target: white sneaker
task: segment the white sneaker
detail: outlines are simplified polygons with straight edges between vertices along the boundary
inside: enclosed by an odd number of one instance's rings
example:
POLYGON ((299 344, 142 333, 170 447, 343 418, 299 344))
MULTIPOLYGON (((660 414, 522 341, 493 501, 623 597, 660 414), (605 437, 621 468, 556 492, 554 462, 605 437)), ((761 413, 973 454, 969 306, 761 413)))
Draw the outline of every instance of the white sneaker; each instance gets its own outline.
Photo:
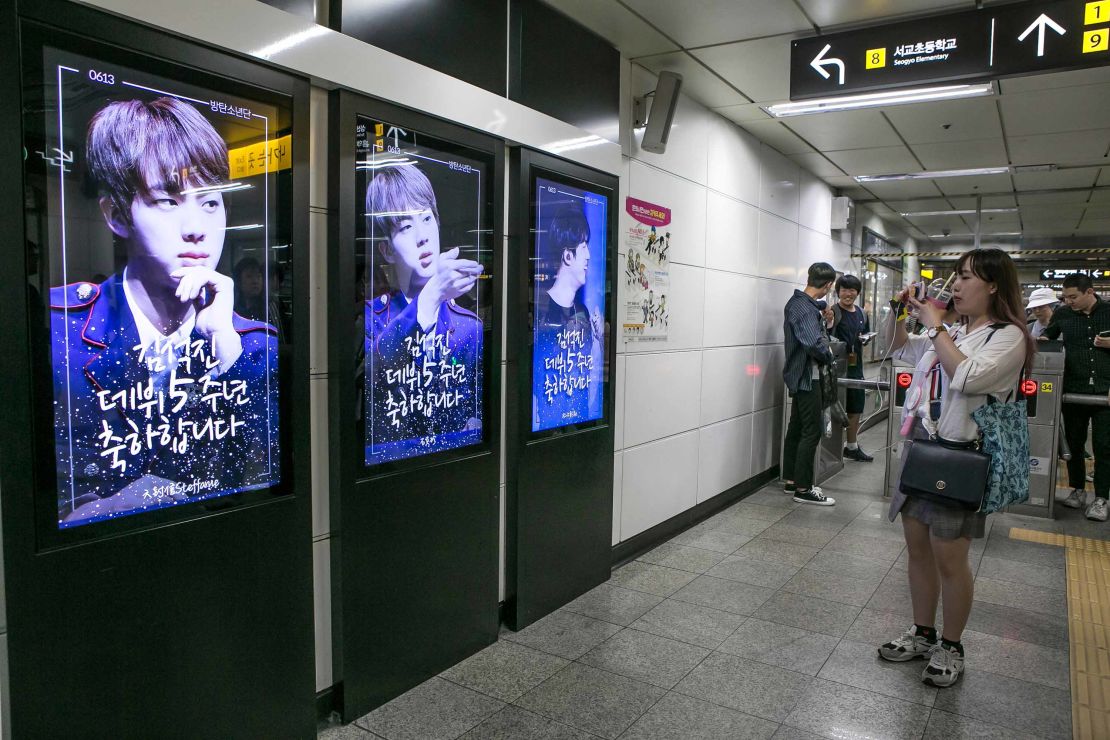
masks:
POLYGON ((955 647, 946 648, 938 644, 931 654, 929 663, 922 673, 922 681, 926 684, 940 688, 952 686, 958 679, 963 670, 964 658, 955 647))
POLYGON ((928 656, 938 643, 929 641, 924 637, 916 634, 916 626, 911 626, 907 631, 897 638, 880 646, 878 652, 881 658, 894 662, 904 662, 928 656))
POLYGON ((1107 499, 1095 497, 1095 499, 1086 510, 1086 518, 1096 521, 1107 521, 1110 510, 1110 503, 1107 499))
POLYGON ((1078 489, 1072 489, 1071 493, 1064 499, 1060 500, 1060 504, 1069 508, 1078 509, 1082 508, 1084 506, 1086 497, 1085 492, 1078 489))

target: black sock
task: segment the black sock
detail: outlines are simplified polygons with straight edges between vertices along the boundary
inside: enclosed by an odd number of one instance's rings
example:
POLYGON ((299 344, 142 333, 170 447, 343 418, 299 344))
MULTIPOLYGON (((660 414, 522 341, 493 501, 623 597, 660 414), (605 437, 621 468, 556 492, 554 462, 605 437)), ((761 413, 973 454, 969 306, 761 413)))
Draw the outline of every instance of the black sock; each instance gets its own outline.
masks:
POLYGON ((941 642, 941 646, 946 649, 950 649, 952 648, 956 649, 960 656, 964 656, 964 649, 961 642, 955 642, 947 640, 942 638, 941 642))
POLYGON ((936 642, 937 638, 937 632, 935 627, 927 627, 915 624, 915 635, 924 637, 929 642, 936 642))

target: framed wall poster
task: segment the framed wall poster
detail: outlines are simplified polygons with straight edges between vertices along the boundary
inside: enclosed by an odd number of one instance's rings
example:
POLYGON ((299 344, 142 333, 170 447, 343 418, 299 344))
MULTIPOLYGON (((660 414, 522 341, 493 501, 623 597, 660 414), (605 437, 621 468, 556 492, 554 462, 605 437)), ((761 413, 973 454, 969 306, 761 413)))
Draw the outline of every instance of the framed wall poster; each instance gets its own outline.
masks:
POLYGON ((669 251, 671 247, 671 209, 629 197, 626 200, 626 212, 634 219, 626 234, 626 253, 623 278, 625 282, 627 296, 622 307, 624 339, 644 342, 665 341, 668 335, 670 312, 668 297, 670 290, 669 267, 669 251))

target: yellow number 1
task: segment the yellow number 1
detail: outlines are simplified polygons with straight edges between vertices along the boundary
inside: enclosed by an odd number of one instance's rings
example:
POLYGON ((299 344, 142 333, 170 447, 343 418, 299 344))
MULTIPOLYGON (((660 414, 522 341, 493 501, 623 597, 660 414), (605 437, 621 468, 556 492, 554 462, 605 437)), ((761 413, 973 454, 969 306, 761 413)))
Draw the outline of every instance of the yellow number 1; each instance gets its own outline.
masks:
POLYGON ((1110 0, 1098 0, 1093 2, 1087 2, 1085 5, 1085 14, 1084 25, 1092 25, 1102 23, 1110 19, 1110 0))

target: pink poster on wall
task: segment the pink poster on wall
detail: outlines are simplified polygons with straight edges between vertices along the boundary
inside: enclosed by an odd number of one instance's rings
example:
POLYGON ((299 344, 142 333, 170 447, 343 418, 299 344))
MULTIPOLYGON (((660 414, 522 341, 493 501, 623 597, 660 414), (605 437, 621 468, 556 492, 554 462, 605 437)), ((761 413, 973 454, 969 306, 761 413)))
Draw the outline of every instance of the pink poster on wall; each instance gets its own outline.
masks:
POLYGON ((622 318, 623 334, 626 341, 666 341, 669 322, 669 269, 668 256, 671 245, 671 209, 628 196, 625 207, 632 221, 625 235, 626 254, 624 264, 625 295, 622 318))

